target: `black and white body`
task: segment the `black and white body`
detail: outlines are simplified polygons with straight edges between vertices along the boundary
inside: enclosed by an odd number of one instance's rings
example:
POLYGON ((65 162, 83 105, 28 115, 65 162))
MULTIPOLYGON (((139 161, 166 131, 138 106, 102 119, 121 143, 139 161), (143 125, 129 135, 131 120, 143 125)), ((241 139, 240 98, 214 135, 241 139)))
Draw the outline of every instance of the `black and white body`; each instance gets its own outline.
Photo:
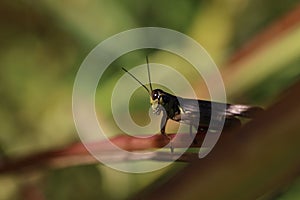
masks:
POLYGON ((217 121, 221 121, 221 119, 224 119, 224 127, 236 126, 240 124, 240 121, 238 117, 249 118, 253 118, 258 113, 264 109, 254 106, 243 105, 227 104, 202 100, 188 99, 172 95, 160 89, 155 89, 151 92, 150 101, 153 113, 159 115, 162 111, 163 115, 161 122, 161 133, 165 135, 165 129, 167 121, 171 119, 178 122, 188 124, 196 128, 199 132, 208 128, 211 120, 217 121), (214 105, 215 119, 211 119, 212 113, 212 107, 214 105))

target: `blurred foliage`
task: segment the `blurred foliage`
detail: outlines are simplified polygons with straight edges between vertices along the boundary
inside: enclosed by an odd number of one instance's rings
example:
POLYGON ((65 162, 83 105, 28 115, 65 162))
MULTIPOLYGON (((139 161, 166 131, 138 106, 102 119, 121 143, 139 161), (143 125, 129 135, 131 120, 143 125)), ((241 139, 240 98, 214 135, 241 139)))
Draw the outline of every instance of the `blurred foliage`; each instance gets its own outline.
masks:
POLYGON ((283 192, 278 195, 278 200, 294 200, 299 198, 300 182, 299 178, 293 183, 294 184, 290 186, 286 188, 284 189, 286 190, 281 191, 283 192))
MULTIPOLYGON (((272 104, 280 93, 299 78, 300 73, 299 46, 298 42, 300 26, 284 34, 283 38, 277 38, 234 67, 225 65, 231 55, 253 37, 294 8, 300 2, 295 0, 280 1, 262 0, 227 0, 199 1, 194 0, 177 2, 169 1, 123 1, 119 0, 105 1, 101 0, 83 1, 75 0, 56 1, 44 0, 40 1, 20 0, 13 1, 1 0, 0 5, 1 46, 0 53, 0 137, 1 157, 14 157, 63 146, 78 139, 72 117, 72 87, 77 70, 88 52, 100 42, 114 34, 133 28, 147 26, 160 26, 180 31, 192 37, 205 47, 218 65, 233 77, 226 75, 228 96, 233 102, 239 102, 264 105, 272 104)), ((46 199, 93 199, 103 197, 110 199, 123 199, 133 195, 161 176, 166 178, 181 168, 182 164, 175 164, 157 172, 136 175, 120 173, 106 167, 94 165, 46 171, 41 173, 44 175, 35 182, 43 188, 46 199)), ((102 103, 101 115, 110 123, 110 116, 107 109, 112 89, 121 74, 118 66, 128 66, 128 68, 144 63, 144 54, 150 54, 154 62, 167 64, 181 70, 188 77, 194 72, 185 70, 186 63, 163 52, 146 50, 122 56, 109 67, 99 85, 102 95, 96 94, 102 103)), ((0 179, 0 199, 15 199, 22 184, 26 183, 26 177, 3 175, 0 179)), ((144 105, 145 97, 142 90, 135 95, 136 110, 148 110, 144 105)), ((283 195, 278 199, 300 198, 300 193, 292 189, 290 194, 283 195)), ((196 89, 199 82, 195 81, 196 89)))
POLYGON ((266 26, 267 26, 284 15, 296 6, 300 2, 296 0, 279 1, 263 0, 265 1, 254 0, 250 2, 248 1, 241 1, 242 7, 239 11, 239 17, 234 18, 234 23, 236 24, 235 28, 234 35, 235 40, 233 44, 235 46, 234 50, 235 49, 241 46, 247 42, 248 38, 264 30, 266 26))
POLYGON ((48 173, 48 177, 46 180, 45 195, 47 199, 57 200, 64 199, 75 199, 73 200, 80 199, 98 199, 103 198, 101 187, 102 183, 101 182, 101 177, 99 171, 93 166, 77 166, 79 167, 74 167, 56 170, 54 170, 48 173), (57 188, 63 188, 63 190, 57 190, 57 188))

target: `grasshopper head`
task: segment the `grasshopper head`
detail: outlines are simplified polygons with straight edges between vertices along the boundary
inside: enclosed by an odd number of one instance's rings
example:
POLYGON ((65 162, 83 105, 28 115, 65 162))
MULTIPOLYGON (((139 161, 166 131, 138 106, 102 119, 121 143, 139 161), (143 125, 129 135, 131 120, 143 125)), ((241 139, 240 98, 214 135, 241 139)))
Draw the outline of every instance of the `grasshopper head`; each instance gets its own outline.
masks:
POLYGON ((161 111, 160 105, 163 103, 163 99, 162 98, 165 93, 161 90, 160 89, 156 89, 152 91, 150 97, 150 101, 153 112, 155 114, 159 115, 161 111))
POLYGON ((146 57, 147 67, 148 71, 148 75, 150 87, 150 90, 139 80, 132 74, 124 68, 121 68, 127 73, 141 85, 147 91, 150 96, 150 101, 153 112, 155 114, 159 115, 163 106, 168 101, 168 97, 167 93, 161 90, 162 89, 157 89, 153 90, 152 87, 150 75, 150 69, 148 59, 148 57, 146 57))

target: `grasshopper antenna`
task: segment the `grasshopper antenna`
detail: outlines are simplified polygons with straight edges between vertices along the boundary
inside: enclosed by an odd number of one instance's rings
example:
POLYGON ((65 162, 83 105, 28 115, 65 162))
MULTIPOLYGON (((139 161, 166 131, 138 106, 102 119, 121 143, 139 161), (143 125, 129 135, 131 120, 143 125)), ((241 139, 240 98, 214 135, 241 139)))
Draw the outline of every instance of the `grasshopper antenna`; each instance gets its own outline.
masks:
POLYGON ((149 81, 151 92, 153 91, 151 80, 150 75, 150 69, 149 65, 148 56, 146 56, 147 67, 148 71, 148 75, 149 81))
MULTIPOLYGON (((123 70, 127 73, 133 78, 141 85, 146 89, 149 94, 150 94, 150 92, 148 88, 140 81, 132 74, 127 70, 126 69, 122 67, 122 71, 123 70)), ((152 89, 151 90, 152 92, 152 89)))

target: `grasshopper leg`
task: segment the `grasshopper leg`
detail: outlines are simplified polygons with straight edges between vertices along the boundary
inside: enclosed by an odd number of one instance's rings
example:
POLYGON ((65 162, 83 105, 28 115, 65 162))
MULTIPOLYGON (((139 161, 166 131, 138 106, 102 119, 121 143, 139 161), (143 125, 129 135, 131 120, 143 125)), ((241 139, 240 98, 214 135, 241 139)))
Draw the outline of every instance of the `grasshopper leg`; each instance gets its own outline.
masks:
POLYGON ((168 118, 165 112, 163 112, 163 115, 161 121, 161 134, 165 136, 170 142, 170 149, 172 154, 174 152, 174 148, 173 146, 171 137, 166 134, 165 132, 166 124, 168 120, 168 118))

